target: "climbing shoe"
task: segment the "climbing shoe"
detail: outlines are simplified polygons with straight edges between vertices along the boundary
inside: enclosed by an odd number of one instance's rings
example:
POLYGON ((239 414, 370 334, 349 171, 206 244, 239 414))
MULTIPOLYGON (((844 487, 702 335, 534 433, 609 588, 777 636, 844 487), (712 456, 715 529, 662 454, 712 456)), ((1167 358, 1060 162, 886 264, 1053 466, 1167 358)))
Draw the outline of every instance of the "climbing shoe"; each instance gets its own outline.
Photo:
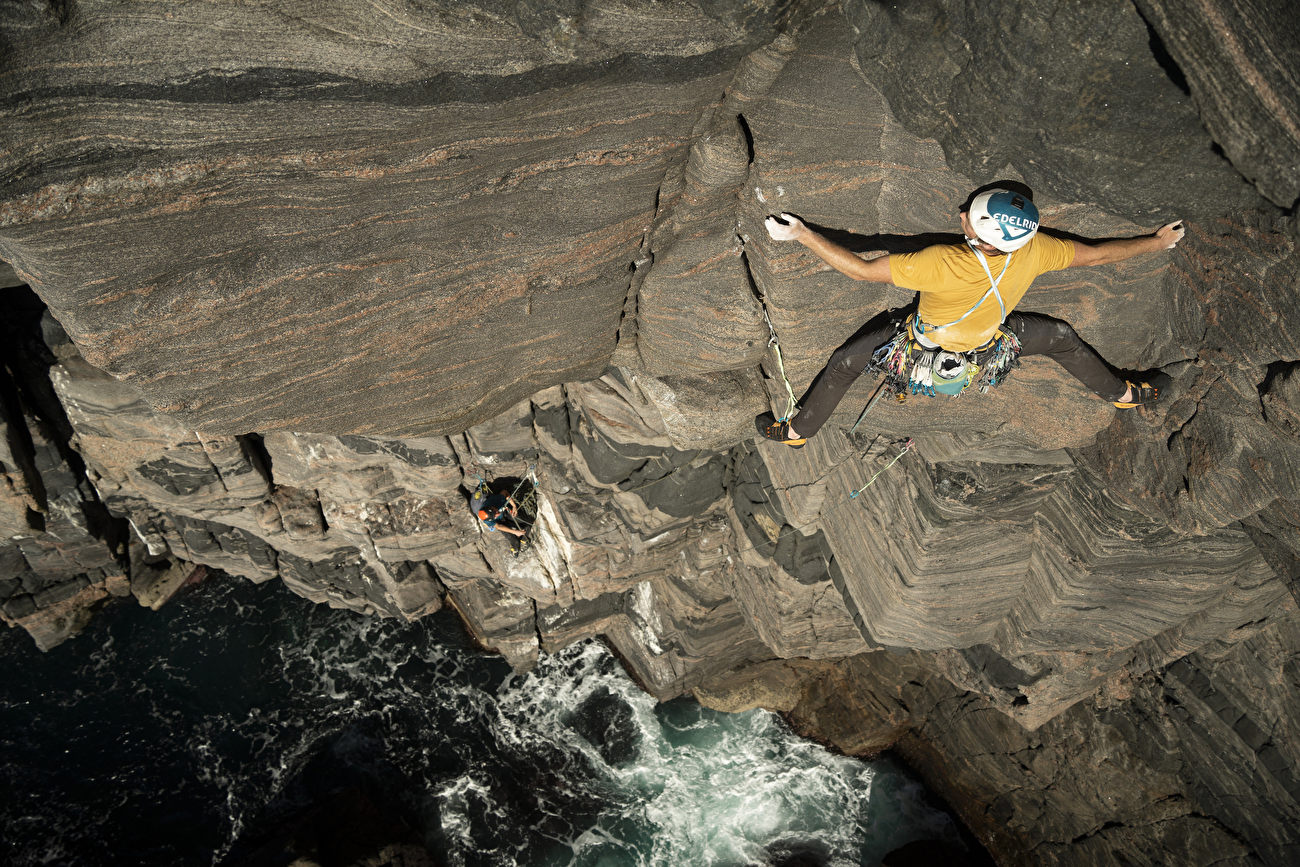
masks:
POLYGON ((1147 380, 1138 384, 1126 380, 1126 384, 1131 390, 1131 399, 1127 401, 1113 401, 1115 407, 1122 409, 1127 409, 1145 405, 1154 405, 1166 390, 1171 382, 1170 378, 1162 373, 1156 373, 1147 380))
POLYGON ((789 424, 786 420, 778 422, 771 413, 766 413, 756 417, 756 427, 760 435, 767 439, 783 443, 793 448, 802 448, 806 442, 806 438, 793 439, 789 438, 789 424))

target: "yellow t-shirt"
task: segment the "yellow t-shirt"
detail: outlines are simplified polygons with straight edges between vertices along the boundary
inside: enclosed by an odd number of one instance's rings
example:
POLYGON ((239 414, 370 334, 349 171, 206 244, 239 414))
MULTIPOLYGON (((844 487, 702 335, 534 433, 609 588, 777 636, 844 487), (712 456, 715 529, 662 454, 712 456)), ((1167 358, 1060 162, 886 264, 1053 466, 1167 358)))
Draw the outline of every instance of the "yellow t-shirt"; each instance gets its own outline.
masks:
MULTIPOLYGON (((920 315, 923 322, 932 325, 945 325, 959 319, 989 291, 990 280, 974 251, 967 244, 931 246, 917 253, 890 255, 891 275, 896 286, 920 292, 920 315)), ((1045 272, 1066 269, 1074 259, 1073 243, 1039 233, 1024 247, 1010 254, 985 255, 992 276, 997 279, 1005 264, 1006 270, 998 284, 999 292, 1009 314, 1037 276, 1045 272)), ((996 297, 990 294, 973 313, 959 323, 925 334, 929 339, 949 350, 964 351, 981 346, 993 336, 1001 322, 1001 310, 996 297)))

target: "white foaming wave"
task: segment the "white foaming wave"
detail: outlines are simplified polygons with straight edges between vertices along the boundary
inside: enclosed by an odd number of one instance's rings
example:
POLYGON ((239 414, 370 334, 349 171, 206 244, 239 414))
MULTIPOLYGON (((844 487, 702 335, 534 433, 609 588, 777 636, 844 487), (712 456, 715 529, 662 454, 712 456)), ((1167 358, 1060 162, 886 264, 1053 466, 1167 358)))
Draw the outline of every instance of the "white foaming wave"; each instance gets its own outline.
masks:
POLYGON ((569 843, 574 855, 573 862, 586 863, 590 857, 602 857, 597 865, 605 865, 644 864, 644 859, 625 841, 611 834, 603 828, 598 826, 584 831, 569 843), (603 853, 597 851, 613 849, 620 855, 617 859, 607 851, 603 853))
POLYGON ((295 642, 288 642, 280 649, 286 677, 295 687, 308 689, 337 700, 346 700, 358 689, 368 695, 387 689, 402 689, 399 669, 413 659, 437 666, 447 683, 458 677, 463 666, 432 640, 411 644, 402 634, 404 623, 375 616, 361 618, 350 612, 330 612, 319 622, 311 623, 295 642))
POLYGON ((109 634, 103 644, 96 650, 90 653, 88 657, 88 670, 97 674, 111 673, 117 660, 117 654, 114 648, 115 640, 113 635, 109 634))
MULTIPOLYGON (((268 801, 291 813, 311 802, 294 784, 325 744, 365 774, 379 767, 376 751, 395 761, 414 778, 426 771, 430 843, 443 839, 448 866, 526 864, 530 867, 676 867, 681 864, 771 864, 776 850, 795 851, 804 846, 833 856, 831 864, 860 864, 916 837, 932 837, 947 819, 929 809, 920 786, 855 760, 836 757, 790 733, 777 718, 759 711, 729 717, 684 701, 660 705, 636 687, 601 644, 592 641, 543 658, 534 673, 501 682, 503 665, 456 648, 440 649, 433 629, 327 609, 234 606, 283 627, 268 667, 247 672, 283 679, 282 691, 299 697, 279 711, 274 688, 260 692, 263 708, 236 703, 224 710, 194 694, 199 723, 189 724, 162 698, 180 674, 162 653, 141 681, 128 686, 143 712, 162 720, 159 750, 179 738, 191 777, 223 800, 228 842, 213 854, 219 864, 245 834, 259 833, 268 801), (510 747, 486 759, 442 734, 461 725, 510 747), (392 721, 411 745, 399 739, 380 748, 376 739, 392 721), (466 759, 447 781, 448 749, 466 759), (621 746, 598 742, 606 737, 628 738, 621 746), (514 833, 494 831, 514 824, 514 833)), ((40 817, 42 836, 59 840, 100 839, 70 815, 40 817)), ((212 604, 185 615, 185 635, 229 635, 232 642, 244 632, 204 625, 212 604)), ((107 641, 89 665, 112 671, 131 643, 107 641)), ((126 791, 133 782, 128 772, 116 788, 126 791)), ((45 863, 39 854, 17 863, 45 863)), ((204 688, 196 682, 182 684, 191 692, 204 688)))
MULTIPOLYGON (((557 654, 543 655, 534 670, 518 678, 507 679, 499 688, 497 698, 505 735, 520 743, 533 737, 561 742, 569 749, 582 754, 596 767, 607 767, 599 749, 571 728, 570 716, 590 698, 600 692, 609 692, 631 710, 631 719, 641 746, 661 740, 660 725, 655 716, 656 702, 627 677, 605 646, 595 640, 574 644, 557 654)), ((610 779, 618 779, 623 772, 610 768, 610 779)))
MULTIPOLYGON (((859 768, 839 767, 793 753, 782 756, 769 748, 771 739, 782 734, 770 724, 763 733, 746 744, 744 739, 718 738, 715 749, 686 748, 673 751, 671 761, 646 768, 645 778, 659 775, 663 780, 662 790, 652 795, 645 814, 657 826, 651 863, 658 865, 689 863, 762 863, 765 847, 784 839, 814 840, 843 857, 830 863, 856 864, 858 830, 870 791, 859 768)), ((734 721, 720 720, 718 726, 726 728, 734 721)))
POLYGON ((249 820, 260 812, 266 801, 281 794, 285 786, 309 760, 317 733, 281 724, 278 712, 266 713, 254 707, 243 721, 211 716, 193 728, 190 755, 196 766, 195 778, 210 783, 224 794, 227 830, 225 843, 214 854, 212 863, 219 863, 234 843, 247 830, 249 820), (225 767, 224 753, 216 744, 228 726, 237 729, 241 735, 258 743, 257 754, 269 753, 276 761, 251 768, 238 763, 228 772, 225 767))
POLYGON ((443 838, 450 847, 446 853, 453 864, 460 864, 464 860, 458 856, 460 851, 474 853, 480 850, 479 842, 475 838, 475 816, 501 813, 492 796, 490 788, 469 775, 463 775, 439 787, 433 794, 438 804, 443 838))
POLYGON ((612 813, 567 843, 574 853, 572 864, 611 863, 666 867, 688 864, 767 864, 769 846, 806 846, 827 854, 832 867, 860 866, 915 838, 959 839, 950 818, 926 803, 923 789, 891 768, 833 754, 817 744, 797 736, 773 715, 760 711, 723 715, 689 703, 659 705, 621 672, 604 646, 594 640, 542 658, 534 672, 505 682, 498 695, 502 721, 516 742, 542 736, 581 752, 624 797, 616 800, 641 804, 636 818, 612 813), (610 768, 596 748, 568 725, 570 715, 599 690, 607 690, 628 706, 639 741, 632 760, 610 768), (649 852, 632 850, 611 828, 625 827, 630 817, 640 821, 650 842, 649 852))
MULTIPOLYGON (((597 642, 587 642, 539 660, 538 667, 500 696, 503 715, 516 723, 515 737, 527 731, 539 731, 581 752, 618 787, 638 800, 646 799, 641 815, 652 826, 657 826, 655 849, 662 849, 665 837, 689 837, 701 843, 688 853, 675 845, 636 860, 644 864, 708 863, 723 855, 715 844, 715 829, 732 824, 743 815, 752 826, 755 813, 766 813, 744 798, 727 804, 701 790, 701 783, 711 783, 701 771, 708 765, 722 771, 730 761, 730 753, 714 756, 718 733, 699 719, 684 726, 669 726, 677 733, 688 731, 707 742, 675 747, 664 739, 664 726, 655 712, 656 702, 614 669, 607 650, 597 642), (631 719, 640 741, 633 760, 621 768, 608 768, 596 747, 568 727, 568 716, 596 692, 606 689, 631 709, 631 719), (674 834, 686 813, 709 817, 691 827, 674 834), (666 860, 678 855, 689 856, 684 860, 666 860), (701 798, 708 799, 701 810, 701 798)), ((607 847, 611 834, 597 826, 569 842, 576 855, 594 846, 607 847)), ((723 840, 728 857, 753 855, 762 847, 734 845, 723 840)), ((765 837, 771 830, 763 827, 755 831, 765 837)))
POLYGON ((89 831, 107 824, 106 817, 87 812, 75 814, 70 811, 12 817, 6 824, 5 846, 6 854, 4 863, 10 867, 24 867, 51 864, 70 864, 76 862, 76 843, 89 831))

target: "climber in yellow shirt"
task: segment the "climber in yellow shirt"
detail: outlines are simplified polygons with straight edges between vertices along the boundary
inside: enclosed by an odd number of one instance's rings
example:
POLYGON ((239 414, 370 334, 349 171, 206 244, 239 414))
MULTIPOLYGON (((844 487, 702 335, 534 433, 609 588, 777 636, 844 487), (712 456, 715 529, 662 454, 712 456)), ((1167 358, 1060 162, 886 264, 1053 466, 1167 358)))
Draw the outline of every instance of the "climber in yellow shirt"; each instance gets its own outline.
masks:
MULTIPOLYGON (((856 280, 893 284, 920 293, 919 309, 910 323, 912 338, 920 347, 974 355, 978 364, 998 339, 999 330, 1013 333, 1019 344, 1019 356, 1048 355, 1102 398, 1123 409, 1157 402, 1165 378, 1163 373, 1137 384, 1120 379, 1068 323, 1039 314, 1012 312, 1038 274, 1068 268, 1107 264, 1174 247, 1185 235, 1181 221, 1164 225, 1152 235, 1087 244, 1038 234, 1039 213, 1029 196, 1009 190, 991 189, 974 196, 959 214, 966 244, 930 246, 916 253, 884 256, 867 260, 814 232, 791 214, 767 218, 765 225, 774 241, 796 240, 840 272, 856 280)), ((834 353, 794 417, 779 421, 769 413, 755 419, 760 435, 799 448, 820 429, 858 376, 871 364, 874 353, 896 335, 893 323, 852 338, 834 353)))

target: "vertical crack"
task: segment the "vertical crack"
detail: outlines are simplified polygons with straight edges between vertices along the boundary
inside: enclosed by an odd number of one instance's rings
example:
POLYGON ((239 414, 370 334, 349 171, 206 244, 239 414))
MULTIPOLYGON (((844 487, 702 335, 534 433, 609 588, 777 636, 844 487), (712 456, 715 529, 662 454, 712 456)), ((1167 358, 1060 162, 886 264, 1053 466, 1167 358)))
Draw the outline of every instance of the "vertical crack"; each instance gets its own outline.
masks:
POLYGON ((539 653, 543 650, 543 636, 540 623, 539 610, 538 603, 536 599, 531 600, 533 610, 533 614, 532 618, 535 636, 539 653))
POLYGON ((754 143, 754 136, 747 120, 743 114, 737 113, 735 117, 746 141, 748 165, 752 166, 755 158, 754 143))

